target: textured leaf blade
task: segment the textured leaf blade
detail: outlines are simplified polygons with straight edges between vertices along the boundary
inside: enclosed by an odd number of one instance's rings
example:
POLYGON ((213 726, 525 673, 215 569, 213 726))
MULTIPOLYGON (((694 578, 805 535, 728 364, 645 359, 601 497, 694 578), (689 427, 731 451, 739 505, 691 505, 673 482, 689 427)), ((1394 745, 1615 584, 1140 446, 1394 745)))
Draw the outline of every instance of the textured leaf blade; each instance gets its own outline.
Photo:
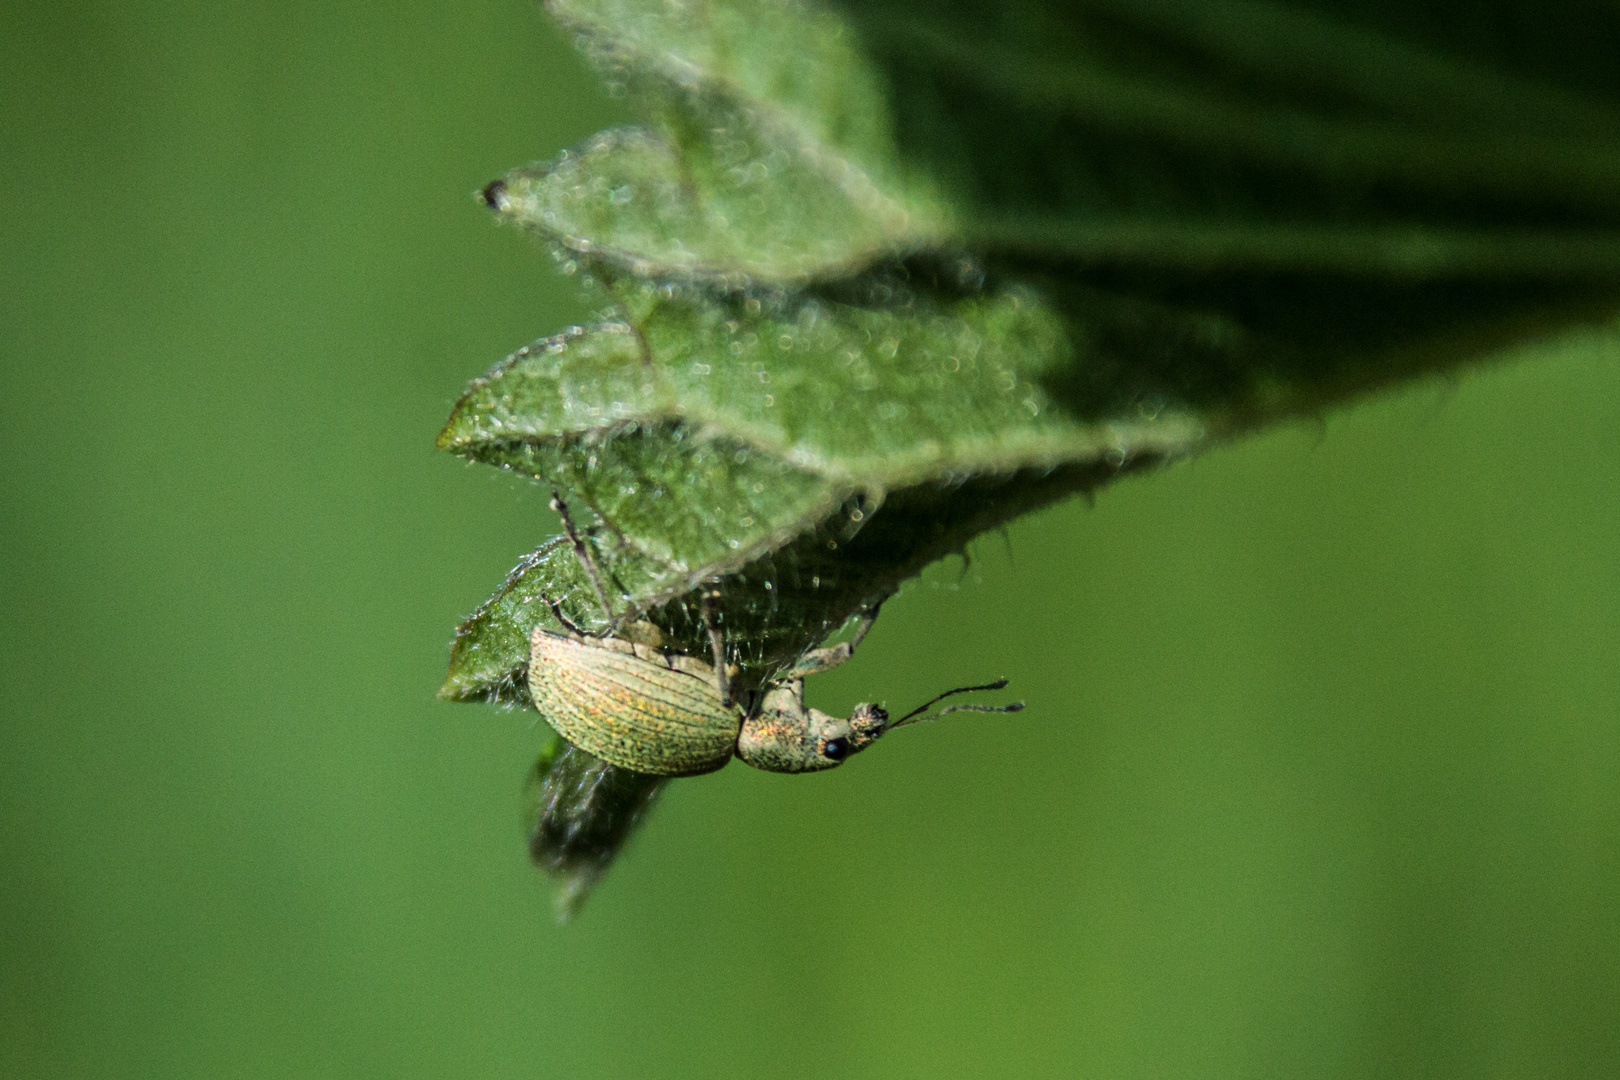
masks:
MULTIPOLYGON (((1506 346, 1583 324, 1612 325, 1620 300, 1620 76, 1611 52, 1620 14, 1594 6, 1577 19, 1521 2, 1479 5, 1463 20, 1425 4, 1005 0, 996 4, 880 0, 861 5, 713 0, 699 10, 652 0, 554 0, 550 7, 642 114, 643 126, 605 134, 554 164, 515 171, 485 194, 506 217, 538 231, 605 287, 615 307, 604 325, 532 348, 468 390, 440 444, 560 489, 572 502, 612 594, 606 611, 566 546, 551 542, 525 560, 459 632, 445 696, 522 702, 526 633, 553 613, 599 632, 643 616, 663 629, 669 647, 705 654, 697 599, 713 587, 745 682, 764 680, 927 564, 1019 513, 1264 424, 1311 413, 1388 383, 1474 362, 1506 346)), ((567 799, 549 813, 564 831, 590 818, 570 818, 567 799)), ((558 780, 584 773, 557 756, 558 780)))
POLYGON ((945 212, 923 180, 900 169, 878 80, 837 16, 812 4, 709 5, 700 19, 648 5, 561 1, 550 4, 552 14, 574 28, 610 79, 628 89, 649 125, 604 133, 557 162, 515 170, 486 190, 486 201, 505 218, 537 230, 569 250, 611 261, 639 276, 700 276, 740 284, 753 278, 786 281, 853 273, 872 260, 934 243, 946 237, 945 212))
POLYGON ((961 551, 975 536, 1058 499, 1097 488, 1125 472, 1158 466, 1163 458, 1148 456, 919 484, 891 493, 880 506, 853 496, 813 528, 737 565, 706 567, 714 572, 677 573, 603 538, 607 530, 597 530, 588 539, 622 606, 610 623, 566 541, 555 537, 516 566, 496 594, 460 625, 452 645, 450 671, 439 695, 445 699, 531 705, 525 680, 529 634, 536 625, 561 630, 548 605, 555 601, 572 623, 598 631, 643 616, 662 629, 665 646, 690 655, 705 657, 708 645, 701 617, 702 595, 717 587, 720 613, 733 661, 741 665, 738 685, 757 685, 791 665, 863 609, 884 599, 933 561, 961 551))
MULTIPOLYGON (((599 451, 617 440, 644 437, 654 426, 678 424, 701 434, 668 454, 691 456, 704 438, 728 440, 750 450, 742 465, 769 459, 851 488, 876 492, 924 480, 1096 459, 1111 453, 1184 454, 1202 445, 1204 425, 1160 396, 1149 419, 1131 398, 1081 420, 1051 391, 1075 365, 1066 327, 1038 296, 1020 291, 950 297, 885 285, 886 306, 861 306, 801 292, 758 297, 677 290, 647 307, 634 331, 614 324, 526 349, 468 390, 440 439, 442 448, 499 465, 529 464, 535 476, 550 478, 537 459, 524 458, 514 445, 557 446, 582 437, 599 451), (647 361, 630 341, 645 342, 647 361)), ((700 486, 679 510, 689 513, 705 501, 700 486)), ((737 469, 735 459, 715 464, 737 469)))
MULTIPOLYGON (((1481 261, 1499 271, 1556 272, 1547 248, 1571 245, 1589 273, 1616 274, 1620 220, 1620 82, 1612 73, 1568 87, 1555 71, 1515 72, 1507 43, 1460 58, 1454 41, 1437 46, 1393 27, 1369 5, 1246 4, 1175 5, 1151 2, 935 4, 884 1, 842 6, 891 92, 886 102, 905 161, 937 178, 971 247, 1165 263, 1180 250, 1206 264, 1475 273, 1481 261)), ((1521 6, 1518 22, 1572 30, 1579 21, 1521 6)), ((1612 34, 1620 21, 1608 10, 1594 18, 1612 34)), ((1565 38, 1604 30, 1589 25, 1565 38)))
POLYGON ((530 851, 532 860, 550 875, 557 887, 556 910, 560 922, 571 919, 656 802, 664 783, 663 779, 614 767, 555 736, 540 753, 528 779, 530 851))

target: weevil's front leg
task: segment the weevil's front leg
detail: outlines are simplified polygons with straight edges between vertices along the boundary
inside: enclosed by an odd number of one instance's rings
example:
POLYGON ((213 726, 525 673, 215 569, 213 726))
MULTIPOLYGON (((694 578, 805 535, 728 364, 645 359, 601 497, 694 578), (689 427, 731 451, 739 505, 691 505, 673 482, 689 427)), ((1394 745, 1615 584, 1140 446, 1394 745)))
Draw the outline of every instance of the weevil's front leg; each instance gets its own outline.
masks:
POLYGON ((573 548, 577 557, 594 589, 605 616, 611 623, 615 622, 612 606, 595 561, 571 518, 567 505, 554 488, 549 505, 561 518, 565 534, 573 548))
POLYGON ((718 590, 710 590, 705 592, 701 602, 702 606, 702 616, 710 641, 713 657, 713 664, 717 689, 723 706, 729 707, 731 703, 730 690, 726 664, 727 660, 724 635, 719 623, 718 603, 719 597, 718 590))
POLYGON ((564 615, 558 603, 547 596, 542 596, 556 619, 573 638, 583 641, 587 636, 585 632, 564 615))
POLYGON ((828 671, 848 661, 876 621, 883 601, 879 601, 864 612, 851 639, 838 645, 811 650, 802 656, 790 671, 790 678, 798 679, 828 671))

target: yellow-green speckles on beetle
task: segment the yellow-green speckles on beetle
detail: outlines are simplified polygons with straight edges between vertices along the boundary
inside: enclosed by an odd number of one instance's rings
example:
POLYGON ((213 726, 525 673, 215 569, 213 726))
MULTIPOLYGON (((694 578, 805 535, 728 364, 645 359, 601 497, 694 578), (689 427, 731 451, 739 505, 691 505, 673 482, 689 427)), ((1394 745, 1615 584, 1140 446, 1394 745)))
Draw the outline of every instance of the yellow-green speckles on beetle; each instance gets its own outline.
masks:
POLYGON ((657 775, 686 775, 716 770, 735 756, 769 771, 802 772, 830 768, 875 740, 888 726, 888 713, 874 705, 862 705, 846 720, 804 706, 802 678, 752 694, 749 708, 723 702, 712 665, 617 638, 579 639, 538 628, 532 633, 529 684, 534 704, 558 732, 581 748, 620 767, 657 775))
MULTIPOLYGON (((725 646, 709 602, 704 611, 714 653, 713 665, 624 637, 588 637, 573 626, 553 603, 553 612, 569 633, 561 634, 537 626, 531 634, 528 680, 533 703, 553 728, 576 746, 619 767, 654 775, 690 775, 719 769, 734 756, 767 771, 797 773, 833 768, 898 725, 911 722, 941 698, 963 692, 1002 688, 1007 680, 947 691, 895 722, 877 704, 859 704, 846 720, 806 706, 802 679, 846 662, 877 619, 877 605, 866 611, 849 642, 810 651, 781 679, 732 702, 725 664, 725 646)), ((606 611, 609 608, 600 572, 556 493, 551 502, 606 611)), ((1023 707, 1019 702, 1008 706, 952 706, 935 715, 956 711, 1013 712, 1023 707)))

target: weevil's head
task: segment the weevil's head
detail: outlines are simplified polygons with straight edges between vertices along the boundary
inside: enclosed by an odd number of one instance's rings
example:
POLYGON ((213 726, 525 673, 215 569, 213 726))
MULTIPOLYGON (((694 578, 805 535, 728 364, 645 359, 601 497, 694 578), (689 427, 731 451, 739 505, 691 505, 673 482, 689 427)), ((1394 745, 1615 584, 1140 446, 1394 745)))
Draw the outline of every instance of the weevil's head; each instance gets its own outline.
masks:
POLYGON ((737 755, 754 767, 777 772, 810 772, 834 767, 896 727, 921 720, 931 720, 953 712, 1015 713, 1024 707, 1023 701, 1001 706, 955 705, 926 716, 922 715, 941 699, 960 693, 1002 689, 1008 680, 1002 679, 989 684, 961 687, 947 691, 895 721, 882 707, 870 703, 858 705, 848 719, 840 719, 803 705, 802 685, 796 682, 778 686, 766 693, 759 710, 749 715, 743 724, 737 740, 737 755))
POLYGON ((876 740, 888 726, 887 712, 875 704, 861 704, 848 719, 834 717, 817 709, 806 708, 791 688, 783 687, 767 692, 761 708, 744 722, 738 738, 737 753, 746 763, 768 771, 796 773, 831 769, 876 740))
POLYGON ((847 753, 853 753, 863 749, 870 745, 890 727, 889 712, 880 706, 872 703, 863 703, 856 706, 847 722, 850 730, 850 746, 847 753))

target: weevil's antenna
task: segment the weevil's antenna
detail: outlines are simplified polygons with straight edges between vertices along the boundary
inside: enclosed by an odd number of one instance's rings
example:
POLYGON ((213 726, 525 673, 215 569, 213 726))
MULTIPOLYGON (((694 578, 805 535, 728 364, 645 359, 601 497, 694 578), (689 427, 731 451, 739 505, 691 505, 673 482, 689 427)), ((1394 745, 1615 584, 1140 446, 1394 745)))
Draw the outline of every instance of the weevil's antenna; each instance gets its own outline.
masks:
POLYGON ((996 707, 977 705, 960 705, 948 707, 933 715, 914 720, 920 714, 944 698, 961 693, 988 690, 1000 690, 1008 684, 1006 677, 989 684, 961 687, 946 691, 913 710, 899 720, 886 725, 885 731, 910 722, 921 722, 930 721, 952 712, 961 711, 1008 713, 1019 711, 1025 707, 1025 703, 1021 701, 1009 705, 996 707))

